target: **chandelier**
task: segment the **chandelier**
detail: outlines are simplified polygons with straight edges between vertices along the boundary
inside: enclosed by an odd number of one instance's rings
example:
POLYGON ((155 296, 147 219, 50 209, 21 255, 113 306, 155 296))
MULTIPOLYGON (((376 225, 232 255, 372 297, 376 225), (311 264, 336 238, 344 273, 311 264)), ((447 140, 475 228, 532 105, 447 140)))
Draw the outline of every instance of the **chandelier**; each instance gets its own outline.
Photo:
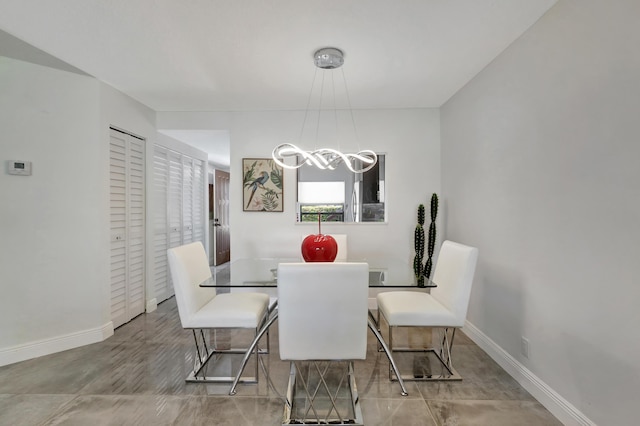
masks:
MULTIPOLYGON (((273 160, 279 165, 288 169, 296 169, 306 164, 321 169, 334 170, 338 165, 343 164, 353 173, 363 173, 373 168, 377 162, 377 154, 370 150, 360 150, 358 145, 358 152, 352 153, 341 152, 338 144, 338 149, 330 148, 319 148, 311 150, 304 150, 291 143, 282 143, 274 148, 272 155, 273 160), (284 160, 291 159, 289 163, 284 160)), ((302 127, 302 134, 304 132, 318 69, 327 70, 334 70, 341 67, 344 62, 344 56, 342 51, 336 48, 329 47, 318 50, 314 55, 314 61, 316 68, 302 127)), ((357 134, 343 69, 342 76, 350 116, 357 142, 357 134)), ((316 126, 316 140, 320 122, 320 110, 322 103, 322 95, 324 91, 324 74, 323 76, 320 97, 320 106, 318 112, 318 122, 316 126)), ((332 86, 334 101, 334 115, 337 130, 337 113, 335 109, 335 83, 332 77, 332 86)))

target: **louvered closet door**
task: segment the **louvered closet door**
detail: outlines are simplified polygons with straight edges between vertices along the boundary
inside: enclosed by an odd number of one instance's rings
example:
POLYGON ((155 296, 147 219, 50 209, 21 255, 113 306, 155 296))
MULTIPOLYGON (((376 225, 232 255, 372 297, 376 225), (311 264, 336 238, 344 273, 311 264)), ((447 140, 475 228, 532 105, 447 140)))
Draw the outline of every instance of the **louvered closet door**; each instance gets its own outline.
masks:
POLYGON ((169 244, 168 248, 170 248, 182 245, 182 193, 183 189, 182 182, 182 156, 178 153, 170 150, 168 151, 169 167, 169 184, 167 198, 169 244))
POLYGON ((111 242, 111 268, 110 272, 111 290, 111 317, 114 327, 118 327, 144 311, 145 253, 145 195, 145 141, 112 129, 110 135, 110 220, 111 242))
POLYGON ((129 155, 128 168, 129 174, 128 211, 128 306, 130 319, 144 312, 145 308, 145 294, 144 290, 145 282, 145 141, 132 136, 129 136, 129 155))
POLYGON ((183 169, 183 196, 182 200, 183 224, 183 241, 182 239, 183 244, 187 244, 193 242, 193 227, 194 205, 193 198, 194 200, 193 187, 194 182, 193 163, 193 159, 188 157, 183 157, 182 161, 183 169))
POLYGON ((193 241, 201 241, 206 248, 205 236, 207 212, 205 202, 205 187, 206 165, 204 161, 194 159, 193 166, 193 213, 193 241))
POLYGON ((154 149, 153 189, 154 193, 153 226, 153 263, 153 279, 154 293, 158 304, 174 294, 172 285, 168 280, 170 275, 168 270, 167 251, 169 246, 168 203, 169 179, 169 163, 168 150, 161 146, 155 144, 154 149))
POLYGON ((126 166, 126 135, 115 131, 111 131, 110 144, 110 196, 111 266, 110 271, 111 293, 111 317, 114 328, 128 321, 127 316, 127 283, 126 220, 126 177, 127 173, 126 166))
POLYGON ((157 304, 172 296, 174 292, 167 260, 166 249, 195 241, 204 241, 205 231, 205 214, 204 180, 206 163, 156 144, 154 148, 153 218, 154 248, 153 283, 157 304))

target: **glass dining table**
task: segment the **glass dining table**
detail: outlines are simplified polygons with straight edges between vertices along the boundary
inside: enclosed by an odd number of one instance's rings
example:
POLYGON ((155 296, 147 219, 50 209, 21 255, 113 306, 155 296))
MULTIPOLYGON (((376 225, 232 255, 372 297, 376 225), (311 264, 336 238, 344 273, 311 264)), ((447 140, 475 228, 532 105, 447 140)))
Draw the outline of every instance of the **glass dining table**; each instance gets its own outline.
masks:
MULTIPOLYGON (((278 317, 276 293, 277 285, 277 271, 279 263, 301 262, 300 258, 248 258, 235 260, 226 265, 214 269, 211 277, 200 284, 201 287, 218 288, 218 292, 237 291, 233 289, 252 289, 252 291, 263 291, 272 295, 273 302, 270 306, 269 318, 256 334, 255 338, 247 349, 236 376, 229 391, 229 395, 235 395, 237 386, 248 360, 261 338, 278 317)), ((369 288, 383 291, 388 290, 432 288, 437 286, 434 282, 426 279, 424 287, 418 287, 413 272, 412 265, 407 261, 385 257, 375 258, 348 259, 352 262, 365 262, 369 264, 369 288)), ((398 379, 402 396, 408 395, 407 391, 391 352, 379 331, 377 320, 373 313, 369 310, 368 317, 368 327, 377 339, 398 379)))

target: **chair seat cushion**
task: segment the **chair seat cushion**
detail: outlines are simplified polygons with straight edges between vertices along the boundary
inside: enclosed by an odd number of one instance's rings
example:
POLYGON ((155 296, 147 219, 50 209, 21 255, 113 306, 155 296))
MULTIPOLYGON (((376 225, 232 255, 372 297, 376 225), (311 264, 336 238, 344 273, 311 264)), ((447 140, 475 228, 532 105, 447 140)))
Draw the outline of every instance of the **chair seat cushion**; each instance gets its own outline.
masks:
POLYGON ((203 306, 182 325, 186 328, 258 328, 261 319, 264 317, 269 305, 269 295, 262 293, 226 293, 217 295, 210 301, 203 306))
POLYGON ((444 306, 429 294, 427 293, 407 291, 393 291, 378 294, 377 299, 378 308, 385 318, 390 326, 424 326, 447 327, 461 327, 465 324, 460 324, 453 313, 444 306))

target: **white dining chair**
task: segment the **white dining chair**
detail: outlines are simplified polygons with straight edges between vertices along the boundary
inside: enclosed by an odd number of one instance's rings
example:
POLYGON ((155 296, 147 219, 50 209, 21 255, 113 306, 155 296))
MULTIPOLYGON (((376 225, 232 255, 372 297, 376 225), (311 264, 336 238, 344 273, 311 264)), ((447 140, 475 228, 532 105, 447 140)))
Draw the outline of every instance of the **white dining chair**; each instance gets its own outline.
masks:
MULTIPOLYGON (((463 327, 465 322, 479 249, 450 241, 445 241, 440 249, 433 279, 437 287, 431 289, 430 293, 410 291, 394 291, 381 293, 377 295, 378 313, 378 326, 380 326, 380 317, 384 318, 388 325, 388 345, 391 351, 400 352, 424 352, 435 355, 435 360, 445 368, 429 367, 430 361, 414 364, 412 374, 402 374, 403 380, 461 380, 461 376, 453 369, 451 353, 456 329, 463 327), (430 327, 441 332, 436 347, 426 348, 394 347, 393 330, 399 327, 430 327)), ((394 380, 394 374, 390 368, 390 378, 394 380)))
POLYGON ((365 359, 367 347, 368 285, 368 263, 320 263, 281 263, 278 268, 278 322, 280 359, 290 361, 290 372, 283 419, 283 424, 317 424, 362 425, 362 415, 354 375, 353 361, 365 359), (338 368, 341 367, 338 381, 333 376, 338 368), (349 397, 341 396, 348 389, 349 397), (343 405, 348 400, 347 408, 343 405))
MULTIPOLYGON (((169 264, 179 316, 183 328, 192 330, 195 345, 194 366, 186 380, 190 382, 232 382, 235 377, 235 372, 230 371, 228 375, 208 375, 209 370, 215 370, 215 366, 209 365, 211 360, 221 354, 245 354, 246 348, 234 348, 222 349, 217 346, 217 332, 221 329, 253 329, 257 333, 260 327, 266 322, 268 314, 269 296, 262 293, 238 293, 216 294, 216 289, 199 287, 202 282, 211 279, 211 272, 206 254, 202 243, 196 242, 172 248, 167 251, 169 264), (213 344, 210 334, 213 333, 213 344)), ((241 383, 256 383, 258 379, 258 354, 260 350, 256 345, 255 354, 256 359, 255 377, 242 378, 241 383)))

